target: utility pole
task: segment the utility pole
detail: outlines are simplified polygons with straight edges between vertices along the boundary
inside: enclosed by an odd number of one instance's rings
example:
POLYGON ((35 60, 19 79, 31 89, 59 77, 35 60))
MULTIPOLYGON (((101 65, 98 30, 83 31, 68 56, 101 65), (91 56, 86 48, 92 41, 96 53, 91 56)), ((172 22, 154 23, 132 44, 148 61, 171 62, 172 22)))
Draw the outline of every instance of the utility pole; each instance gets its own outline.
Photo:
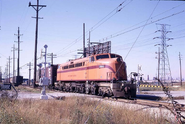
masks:
POLYGON ((32 65, 30 61, 27 65, 28 67, 29 65, 29 78, 28 85, 30 86, 31 74, 31 67, 32 65))
POLYGON ((181 55, 179 51, 179 57, 180 69, 180 82, 182 88, 182 76, 181 63, 181 55))
POLYGON ((13 83, 15 83, 15 50, 18 50, 14 47, 16 46, 14 44, 12 48, 13 48, 12 52, 13 50, 13 83))
POLYGON ((56 58, 57 56, 58 55, 51 53, 46 54, 48 55, 48 58, 51 58, 51 65, 53 65, 53 58, 56 58))
POLYGON ((86 57, 86 53, 85 44, 85 23, 83 23, 83 56, 86 57))
MULTIPOLYGON (((84 58, 85 57, 86 57, 87 52, 85 46, 85 23, 83 23, 83 50, 79 49, 78 51, 82 51, 77 53, 78 54, 82 54, 84 58)), ((88 53, 89 55, 89 52, 88 53)))
POLYGON ((91 53, 90 48, 90 34, 91 32, 89 30, 89 35, 88 42, 89 52, 88 50, 89 54, 88 56, 90 56, 91 53))
POLYGON ((8 63, 7 61, 6 70, 5 68, 6 76, 6 80, 7 78, 6 83, 8 83, 8 63))
MULTIPOLYGON (((156 37, 152 39, 154 39, 158 38, 161 39, 161 44, 158 44, 161 46, 160 63, 160 74, 159 72, 160 80, 164 83, 166 83, 166 77, 169 76, 170 76, 170 79, 172 83, 172 80, 170 66, 168 55, 167 51, 167 47, 171 46, 172 45, 168 45, 166 44, 166 40, 169 41, 167 40, 171 40, 174 38, 168 38, 167 39, 166 34, 171 32, 172 31, 168 31, 167 32, 166 27, 171 25, 166 24, 156 24, 161 26, 161 30, 157 30, 156 32, 161 32, 161 37, 156 37)), ((168 83, 167 84, 168 86, 168 83)), ((173 83, 172 84, 173 86, 173 83)))
POLYGON ((10 61, 11 59, 9 55, 9 57, 9 84, 10 82, 10 61))
POLYGON ((35 88, 36 79, 36 75, 37 61, 37 47, 38 33, 38 19, 42 19, 38 17, 39 13, 40 10, 44 7, 46 7, 46 5, 39 5, 39 0, 37 0, 37 5, 31 5, 31 2, 29 2, 29 8, 30 6, 33 7, 36 11, 36 24, 35 39, 35 47, 34 62, 34 78, 33 87, 35 88))
POLYGON ((18 53, 17 66, 17 76, 19 76, 19 68, 20 54, 20 43, 23 41, 20 41, 20 36, 22 36, 22 34, 20 34, 20 31, 18 26, 18 34, 13 34, 16 35, 18 37, 18 41, 14 41, 18 43, 18 53))

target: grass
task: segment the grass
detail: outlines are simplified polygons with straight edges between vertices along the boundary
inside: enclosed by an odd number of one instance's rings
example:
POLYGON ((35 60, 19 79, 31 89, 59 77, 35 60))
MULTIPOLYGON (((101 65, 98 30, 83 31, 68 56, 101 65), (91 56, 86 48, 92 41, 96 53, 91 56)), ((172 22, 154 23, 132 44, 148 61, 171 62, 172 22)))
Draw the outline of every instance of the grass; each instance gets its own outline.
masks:
MULTIPOLYGON (((40 93, 42 89, 42 87, 34 88, 27 86, 18 85, 20 86, 16 87, 15 87, 17 91, 26 92, 36 93, 40 93)), ((47 93, 49 93, 53 92, 53 91, 46 89, 47 93)))
POLYGON ((159 117, 155 116, 154 114, 151 116, 150 112, 145 110, 137 111, 131 109, 133 108, 130 108, 122 106, 114 106, 106 103, 100 102, 96 108, 97 109, 94 109, 98 102, 98 101, 91 100, 85 97, 71 97, 61 101, 63 100, 42 100, 26 99, 22 100, 10 101, 7 99, 0 99, 0 123, 3 124, 13 124, 11 123, 18 124, 84 124, 88 117, 89 118, 87 122, 87 124, 142 124, 165 124, 167 123, 166 119, 166 115, 163 115, 159 117))

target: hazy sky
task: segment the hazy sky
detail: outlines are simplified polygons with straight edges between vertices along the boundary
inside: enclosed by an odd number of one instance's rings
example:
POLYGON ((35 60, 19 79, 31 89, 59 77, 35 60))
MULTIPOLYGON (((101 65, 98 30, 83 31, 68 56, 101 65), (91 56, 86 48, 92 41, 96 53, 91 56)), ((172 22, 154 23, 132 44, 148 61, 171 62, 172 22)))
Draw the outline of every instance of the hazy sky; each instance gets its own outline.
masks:
MULTIPOLYGON (((44 18, 39 20, 38 56, 40 58, 41 50, 46 43, 48 46, 48 52, 51 53, 57 54, 58 57, 54 59, 54 63, 57 64, 65 62, 69 59, 75 58, 75 55, 77 55, 77 49, 82 49, 82 27, 84 22, 86 25, 86 39, 88 39, 88 31, 91 30, 91 41, 103 42, 106 41, 111 41, 112 45, 112 52, 121 55, 127 64, 128 75, 131 72, 137 71, 138 64, 142 66, 142 72, 146 78, 148 74, 151 78, 157 75, 157 61, 155 52, 158 52, 158 46, 153 45, 161 43, 161 39, 152 39, 155 37, 161 37, 161 32, 154 32, 161 29, 161 26, 155 24, 170 24, 165 28, 169 31, 173 31, 171 33, 167 33, 167 38, 175 38, 166 42, 168 44, 173 46, 167 48, 170 65, 173 78, 179 77, 179 51, 182 56, 182 65, 183 77, 185 77, 185 67, 184 63, 185 49, 185 2, 181 1, 162 1, 158 2, 157 0, 40 0, 40 5, 46 5, 47 7, 42 8, 39 12, 39 16, 44 18), (143 30, 142 26, 147 23, 143 30), (118 7, 122 2, 122 6, 118 7), (121 9, 121 11, 117 10, 121 9)), ((35 31, 35 18, 36 12, 32 7, 28 7, 29 2, 36 5, 36 0, 0 0, 0 24, 1 28, 0 33, 0 66, 2 66, 2 71, 4 72, 8 57, 13 55, 11 51, 13 44, 18 45, 13 41, 17 41, 17 37, 13 34, 17 34, 18 27, 20 27, 21 38, 22 44, 21 42, 20 63, 21 68, 20 74, 28 78, 28 67, 26 64, 33 61, 34 55, 35 31)), ((38 60, 38 63, 42 61, 44 60, 38 60)), ((76 57, 80 57, 80 54, 76 57)), ((16 56, 17 58, 17 51, 16 56)))

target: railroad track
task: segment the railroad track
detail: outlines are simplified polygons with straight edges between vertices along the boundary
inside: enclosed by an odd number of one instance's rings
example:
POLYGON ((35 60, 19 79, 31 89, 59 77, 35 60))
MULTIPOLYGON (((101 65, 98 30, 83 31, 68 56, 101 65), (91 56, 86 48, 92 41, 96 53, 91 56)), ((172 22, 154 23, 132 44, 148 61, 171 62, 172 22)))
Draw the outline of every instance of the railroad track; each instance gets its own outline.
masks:
MULTIPOLYGON (((173 109, 173 104, 172 103, 157 101, 146 100, 138 99, 129 100, 127 99, 116 99, 118 100, 113 100, 115 101, 127 103, 132 104, 136 104, 146 106, 160 108, 166 108, 173 109)), ((181 109, 181 112, 185 112, 185 104, 177 104, 180 109, 181 107, 180 111, 181 109)), ((106 98, 103 100, 111 100, 107 98, 106 98)))

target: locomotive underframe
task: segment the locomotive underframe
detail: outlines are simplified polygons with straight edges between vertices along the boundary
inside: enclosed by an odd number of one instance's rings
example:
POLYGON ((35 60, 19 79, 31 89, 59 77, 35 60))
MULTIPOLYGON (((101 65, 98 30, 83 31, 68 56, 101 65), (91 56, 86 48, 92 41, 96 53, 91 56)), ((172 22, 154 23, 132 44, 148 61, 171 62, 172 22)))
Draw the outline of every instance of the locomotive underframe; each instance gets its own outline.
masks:
POLYGON ((126 81, 119 81, 101 82, 94 81, 78 82, 64 82, 58 81, 60 82, 55 83, 55 87, 57 87, 57 89, 68 92, 84 93, 89 94, 102 96, 115 97, 133 98, 136 97, 136 92, 133 91, 136 91, 136 85, 130 82, 126 81))

